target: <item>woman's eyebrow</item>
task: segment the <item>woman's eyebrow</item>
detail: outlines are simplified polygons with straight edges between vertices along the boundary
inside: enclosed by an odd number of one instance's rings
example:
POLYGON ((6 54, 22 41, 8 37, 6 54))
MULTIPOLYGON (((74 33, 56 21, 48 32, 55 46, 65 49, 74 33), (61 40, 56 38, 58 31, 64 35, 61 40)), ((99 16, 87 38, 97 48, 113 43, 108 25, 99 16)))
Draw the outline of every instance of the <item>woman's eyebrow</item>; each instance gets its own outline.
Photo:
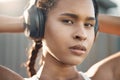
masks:
POLYGON ((95 17, 87 17, 86 20, 89 21, 95 21, 96 20, 95 17))
MULTIPOLYGON (((78 15, 70 13, 65 13, 61 14, 61 15, 70 17, 76 19, 80 18, 79 17, 78 15)), ((96 20, 95 17, 87 17, 86 19, 87 21, 96 20)))
POLYGON ((78 19, 78 16, 76 14, 68 13, 64 13, 60 15, 65 16, 66 16, 76 19, 78 19))

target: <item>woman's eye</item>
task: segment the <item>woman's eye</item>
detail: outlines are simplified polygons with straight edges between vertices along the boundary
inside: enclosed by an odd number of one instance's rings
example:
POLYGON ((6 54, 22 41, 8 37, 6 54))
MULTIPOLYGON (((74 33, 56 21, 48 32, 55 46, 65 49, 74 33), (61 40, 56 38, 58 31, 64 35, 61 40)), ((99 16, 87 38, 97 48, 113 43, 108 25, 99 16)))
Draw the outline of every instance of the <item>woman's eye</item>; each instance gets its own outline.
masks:
POLYGON ((94 24, 88 23, 83 24, 85 25, 85 27, 89 28, 94 27, 94 24))
POLYGON ((68 24, 73 24, 73 21, 69 20, 62 20, 63 23, 68 24))

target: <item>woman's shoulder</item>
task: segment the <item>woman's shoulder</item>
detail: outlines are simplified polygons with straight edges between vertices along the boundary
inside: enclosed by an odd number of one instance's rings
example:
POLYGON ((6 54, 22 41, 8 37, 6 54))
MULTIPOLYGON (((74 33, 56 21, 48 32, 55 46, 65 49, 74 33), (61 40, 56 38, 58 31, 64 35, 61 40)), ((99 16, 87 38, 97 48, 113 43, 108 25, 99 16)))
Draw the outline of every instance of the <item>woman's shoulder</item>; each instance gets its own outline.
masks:
POLYGON ((12 70, 4 66, 0 65, 0 80, 24 80, 23 77, 12 70))

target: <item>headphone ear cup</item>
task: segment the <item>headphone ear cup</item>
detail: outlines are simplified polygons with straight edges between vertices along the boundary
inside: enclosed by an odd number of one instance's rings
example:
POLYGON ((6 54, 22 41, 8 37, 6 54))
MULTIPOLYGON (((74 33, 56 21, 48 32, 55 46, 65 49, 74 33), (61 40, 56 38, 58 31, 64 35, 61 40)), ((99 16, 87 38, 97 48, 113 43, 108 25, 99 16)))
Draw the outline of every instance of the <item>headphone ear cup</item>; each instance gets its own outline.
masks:
POLYGON ((37 26, 38 28, 38 38, 43 38, 44 37, 45 27, 45 18, 46 20, 45 15, 42 9, 38 8, 37 9, 37 10, 39 21, 37 21, 39 25, 37 26))
POLYGON ((35 40, 41 39, 44 35, 45 19, 45 18, 42 10, 38 8, 34 5, 27 11, 28 17, 26 22, 28 22, 24 25, 26 26, 25 34, 29 37, 35 40))

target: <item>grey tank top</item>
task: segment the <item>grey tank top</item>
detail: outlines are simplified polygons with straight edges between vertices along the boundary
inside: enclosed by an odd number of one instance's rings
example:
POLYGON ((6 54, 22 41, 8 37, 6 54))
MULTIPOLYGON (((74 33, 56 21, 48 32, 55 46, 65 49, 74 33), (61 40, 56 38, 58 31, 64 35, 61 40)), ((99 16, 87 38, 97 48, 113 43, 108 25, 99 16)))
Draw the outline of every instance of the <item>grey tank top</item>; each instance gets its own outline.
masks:
MULTIPOLYGON (((29 78, 24 78, 24 80, 39 80, 39 76, 35 75, 33 77, 29 78)), ((86 76, 88 75, 86 75, 82 72, 80 72, 80 73, 84 80, 92 80, 88 77, 86 76)))

